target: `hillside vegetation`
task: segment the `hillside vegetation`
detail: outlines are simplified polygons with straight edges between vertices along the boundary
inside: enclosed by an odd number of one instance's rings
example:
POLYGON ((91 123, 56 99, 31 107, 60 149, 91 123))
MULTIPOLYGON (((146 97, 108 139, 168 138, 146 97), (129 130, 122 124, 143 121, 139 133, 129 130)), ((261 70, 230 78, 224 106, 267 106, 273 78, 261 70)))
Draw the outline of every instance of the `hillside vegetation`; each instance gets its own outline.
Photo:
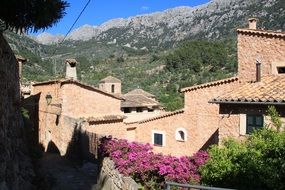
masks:
MULTIPOLYGON (((124 93, 134 88, 142 88, 156 95, 163 104, 167 110, 174 110, 183 107, 183 96, 177 91, 184 87, 215 80, 234 75, 236 70, 236 28, 246 26, 248 18, 254 16, 259 18, 258 27, 276 30, 285 30, 285 3, 281 0, 250 0, 246 1, 238 0, 214 0, 207 4, 196 7, 179 7, 162 12, 132 17, 125 19, 117 19, 106 22, 96 28, 89 26, 84 26, 72 32, 71 37, 60 45, 46 45, 40 44, 25 35, 19 35, 12 33, 5 33, 11 46, 16 54, 20 54, 29 59, 24 68, 24 81, 40 81, 64 77, 65 71, 65 66, 64 62, 66 58, 76 58, 79 62, 77 71, 80 80, 89 84, 97 86, 99 80, 107 76, 112 75, 122 80, 124 93)), ((46 36, 45 40, 51 38, 46 36)))

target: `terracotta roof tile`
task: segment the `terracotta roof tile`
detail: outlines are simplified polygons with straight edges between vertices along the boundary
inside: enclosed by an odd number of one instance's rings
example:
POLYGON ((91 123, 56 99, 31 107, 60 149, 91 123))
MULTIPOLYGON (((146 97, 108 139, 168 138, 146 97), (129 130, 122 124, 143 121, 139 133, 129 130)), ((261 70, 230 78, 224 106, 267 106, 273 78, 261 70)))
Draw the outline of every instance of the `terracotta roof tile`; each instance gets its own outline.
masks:
POLYGON ((238 77, 230 77, 232 78, 228 78, 220 80, 207 83, 202 84, 189 87, 184 88, 179 91, 184 93, 185 92, 186 92, 199 89, 205 88, 213 86, 221 85, 222 84, 229 83, 233 82, 238 81, 238 77))
POLYGON ((277 76, 265 76, 261 78, 261 82, 259 82, 247 83, 238 88, 237 89, 220 96, 210 101, 212 103, 248 103, 259 104, 257 103, 264 104, 271 104, 269 103, 278 104, 285 104, 285 75, 281 75, 277 76))
POLYGON ((86 119, 83 120, 87 120, 85 121, 92 123, 100 122, 109 121, 118 121, 122 120, 126 118, 126 116, 122 115, 101 115, 103 116, 91 117, 90 117, 86 119))
POLYGON ((144 95, 144 96, 153 98, 156 96, 152 94, 143 90, 144 89, 138 89, 140 88, 136 89, 135 89, 125 94, 126 95, 144 95))
POLYGON ((184 113, 184 110, 182 109, 180 110, 179 110, 171 112, 166 113, 152 118, 149 118, 145 120, 139 122, 140 124, 143 123, 149 122, 155 120, 156 120, 167 117, 173 116, 179 114, 184 113))
POLYGON ((35 86, 46 85, 59 83, 63 85, 63 84, 72 83, 89 89, 106 95, 114 98, 122 100, 122 98, 117 95, 109 93, 105 91, 103 91, 96 87, 86 84, 83 83, 78 81, 79 80, 67 79, 58 79, 54 80, 47 81, 35 83, 32 85, 35 86))
POLYGON ((147 97, 147 96, 136 94, 130 95, 123 95, 122 98, 126 101, 122 101, 121 106, 122 107, 151 107, 160 106, 159 102, 156 101, 152 99, 147 97))
POLYGON ((99 81, 101 83, 107 83, 105 82, 112 83, 121 83, 121 79, 120 81, 119 79, 112 76, 107 76, 107 77, 99 81))
POLYGON ((279 32, 267 30, 262 30, 246 29, 237 29, 237 32, 240 33, 244 34, 259 35, 264 35, 268 36, 279 37, 284 38, 285 36, 285 32, 279 32))

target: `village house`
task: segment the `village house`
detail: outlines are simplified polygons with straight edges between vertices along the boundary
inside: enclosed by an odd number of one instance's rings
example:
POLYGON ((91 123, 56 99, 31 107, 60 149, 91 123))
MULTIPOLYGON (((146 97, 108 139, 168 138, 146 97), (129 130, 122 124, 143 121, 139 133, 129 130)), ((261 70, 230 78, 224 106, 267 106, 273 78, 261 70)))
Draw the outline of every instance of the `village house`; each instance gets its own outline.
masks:
MULTIPOLYGON (((66 79, 37 83, 33 85, 33 94, 39 96, 39 127, 40 141, 46 148, 49 141, 53 141, 60 149, 62 155, 65 151, 71 138, 74 126, 79 126, 82 130, 100 135, 110 135, 115 138, 120 138, 154 145, 154 151, 174 155, 191 155, 199 150, 208 148, 212 144, 218 144, 225 138, 231 137, 242 138, 247 134, 251 133, 253 129, 259 127, 268 122, 266 111, 268 105, 275 105, 283 118, 284 116, 285 49, 285 33, 261 30, 256 29, 256 19, 249 19, 249 29, 237 29, 238 71, 237 76, 181 89, 184 96, 184 108, 173 112, 159 112, 160 106, 154 96, 140 89, 136 89, 121 96, 121 81, 111 76, 101 80, 98 88, 83 84, 76 80, 73 69, 68 70, 66 79), (52 103, 48 103, 47 99, 52 99, 52 103), (131 117, 132 113, 135 117, 131 117)), ((76 66, 75 60, 66 61, 72 68, 76 66)))
POLYGON ((56 146, 62 155, 64 155, 72 138, 75 128, 81 120, 98 121, 101 123, 110 122, 122 122, 124 118, 120 108, 121 102, 121 98, 113 94, 101 90, 92 86, 84 84, 76 80, 76 60, 72 59, 67 59, 66 62, 67 65, 66 70, 66 78, 63 79, 41 82, 33 84, 32 91, 32 95, 37 101, 38 116, 39 142, 43 145, 46 150, 51 142, 56 146))
POLYGON ((149 93, 143 90, 138 88, 131 91, 121 96, 124 99, 121 104, 121 108, 127 118, 123 121, 126 122, 132 122, 141 120, 156 116, 158 116, 161 112, 162 107, 159 102, 156 101, 155 96, 155 95, 149 93))
POLYGON ((121 96, 122 99, 121 104, 121 109, 124 114, 126 117, 125 122, 137 121, 155 116, 159 115, 161 112, 162 106, 156 100, 155 95, 152 94, 143 90, 144 89, 135 89, 125 94, 121 94, 121 89, 122 85, 121 82, 122 81, 117 78, 112 76, 109 76, 99 81, 99 89, 103 91, 121 96))
POLYGON ((179 155, 191 155, 201 149, 205 149, 210 145, 222 142, 222 139, 230 137, 239 138, 243 138, 245 134, 249 134, 255 128, 260 127, 269 122, 266 116, 266 112, 268 105, 275 105, 284 121, 284 103, 285 99, 284 95, 285 65, 285 33, 261 30, 256 29, 256 19, 249 19, 249 29, 237 29, 238 41, 237 45, 238 53, 238 76, 181 89, 185 100, 184 109, 169 113, 162 114, 158 116, 137 122, 127 123, 127 133, 133 133, 131 140, 153 144, 154 146, 154 151, 166 154, 179 155))

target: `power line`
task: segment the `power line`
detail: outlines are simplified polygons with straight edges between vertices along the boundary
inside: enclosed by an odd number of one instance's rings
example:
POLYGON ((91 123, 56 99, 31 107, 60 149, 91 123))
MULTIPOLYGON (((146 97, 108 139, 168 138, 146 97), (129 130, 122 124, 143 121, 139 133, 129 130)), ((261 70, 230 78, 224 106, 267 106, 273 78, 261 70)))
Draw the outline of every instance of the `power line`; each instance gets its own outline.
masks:
POLYGON ((92 0, 88 0, 88 2, 87 2, 82 10, 76 19, 73 23, 72 25, 64 37, 57 45, 57 46, 52 54, 52 56, 56 53, 58 46, 63 43, 66 38, 73 28, 83 13, 91 1, 92 0))

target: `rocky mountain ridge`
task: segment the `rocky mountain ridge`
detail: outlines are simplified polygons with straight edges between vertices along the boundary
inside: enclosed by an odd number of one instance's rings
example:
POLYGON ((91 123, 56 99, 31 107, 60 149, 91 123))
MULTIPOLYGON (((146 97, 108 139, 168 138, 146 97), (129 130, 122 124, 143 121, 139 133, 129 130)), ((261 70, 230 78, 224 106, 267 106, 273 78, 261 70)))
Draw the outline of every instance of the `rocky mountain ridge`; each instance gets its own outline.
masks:
MULTIPOLYGON (((206 38, 219 38, 223 36, 232 35, 237 27, 245 26, 249 17, 258 17, 261 22, 260 27, 267 27, 277 29, 285 29, 284 21, 277 25, 276 19, 281 20, 285 14, 285 3, 280 0, 213 0, 208 3, 195 7, 179 7, 149 14, 135 16, 124 19, 124 18, 113 19, 98 26, 85 25, 79 28, 74 30, 68 35, 67 40, 74 41, 80 40, 85 41, 92 39, 107 43, 119 44, 124 46, 136 48, 153 48, 181 41, 185 39, 201 37, 206 38)), ((37 41, 43 44, 48 44, 57 43, 63 36, 56 35, 54 36, 47 33, 43 33, 36 37, 37 41)))

